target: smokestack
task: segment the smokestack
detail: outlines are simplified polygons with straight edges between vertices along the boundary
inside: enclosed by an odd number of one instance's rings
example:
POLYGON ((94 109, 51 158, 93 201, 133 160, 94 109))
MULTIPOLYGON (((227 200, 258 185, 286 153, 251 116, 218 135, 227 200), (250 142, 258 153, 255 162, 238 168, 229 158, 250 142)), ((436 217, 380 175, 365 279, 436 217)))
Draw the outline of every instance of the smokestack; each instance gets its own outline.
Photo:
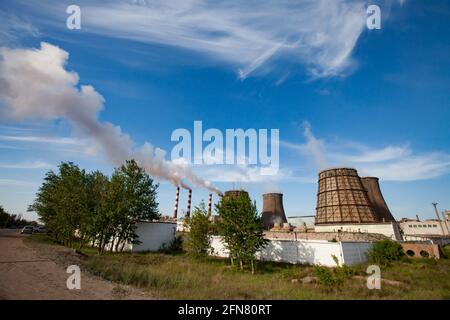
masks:
POLYGON ((209 194, 208 203, 208 217, 212 216, 211 215, 212 203, 212 193, 209 194))
POLYGON ((388 222, 395 222, 395 218, 392 215, 385 201, 380 188, 379 182, 379 178, 375 177, 362 177, 361 180, 363 185, 367 192, 369 200, 373 207, 376 215, 379 221, 388 222))
POLYGON ((188 196, 187 210, 186 215, 188 217, 190 217, 191 207, 192 191, 192 189, 189 189, 188 196))
POLYGON ((283 205, 283 194, 279 193, 268 193, 263 195, 263 208, 262 217, 264 228, 268 230, 272 228, 276 222, 282 225, 287 222, 283 205))
POLYGON ((437 204, 439 203, 432 203, 433 206, 435 210, 436 216, 442 231, 442 235, 445 235, 446 234, 444 228, 442 224, 442 221, 441 221, 437 207, 437 204))
POLYGON ((179 202, 179 199, 180 187, 177 187, 176 191, 176 195, 174 209, 173 218, 176 219, 177 219, 177 214, 179 202))

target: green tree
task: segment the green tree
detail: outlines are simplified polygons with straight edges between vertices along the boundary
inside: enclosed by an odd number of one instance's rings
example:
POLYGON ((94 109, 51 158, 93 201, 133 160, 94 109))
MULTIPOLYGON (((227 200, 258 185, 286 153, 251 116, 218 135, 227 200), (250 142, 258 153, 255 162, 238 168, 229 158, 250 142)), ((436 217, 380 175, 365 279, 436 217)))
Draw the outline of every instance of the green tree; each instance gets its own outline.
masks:
POLYGON ((9 226, 9 222, 10 216, 4 209, 1 205, 0 207, 0 228, 7 228, 9 226))
POLYGON ((113 218, 117 228, 114 239, 114 245, 116 250, 123 250, 125 243, 137 243, 138 241, 135 231, 139 221, 151 221, 160 217, 158 210, 158 204, 156 200, 157 190, 160 184, 155 184, 148 174, 146 173, 144 169, 138 166, 135 160, 129 160, 118 169, 116 169, 111 179, 111 189, 110 196, 114 198, 113 218))
POLYGON ((374 263, 381 265, 388 265, 392 262, 402 260, 405 256, 405 254, 401 245, 401 244, 389 239, 379 241, 373 244, 373 245, 370 249, 367 254, 368 260, 369 262, 374 263))
POLYGON ((223 197, 221 201, 215 206, 220 216, 219 223, 219 229, 230 255, 231 262, 234 266, 234 260, 238 261, 242 271, 245 263, 250 263, 252 272, 254 274, 254 260, 257 252, 266 245, 267 241, 264 237, 262 220, 256 208, 256 204, 252 201, 247 193, 241 192, 237 197, 223 197))
POLYGON ((186 217, 184 221, 185 229, 188 231, 185 242, 185 247, 188 254, 192 257, 197 259, 200 258, 205 258, 211 250, 210 229, 210 223, 208 217, 208 213, 204 202, 202 201, 199 206, 195 208, 193 212, 192 217, 186 217))

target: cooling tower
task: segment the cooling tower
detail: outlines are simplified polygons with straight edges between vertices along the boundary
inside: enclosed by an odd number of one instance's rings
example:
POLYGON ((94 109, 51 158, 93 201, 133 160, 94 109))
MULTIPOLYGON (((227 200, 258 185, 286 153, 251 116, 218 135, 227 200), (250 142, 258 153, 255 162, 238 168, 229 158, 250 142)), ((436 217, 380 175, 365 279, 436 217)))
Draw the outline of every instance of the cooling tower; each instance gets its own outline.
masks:
POLYGON ((287 221, 284 210, 283 203, 283 194, 279 193, 268 193, 263 195, 263 206, 262 217, 264 228, 268 230, 272 228, 276 222, 282 225, 283 223, 287 223, 287 221))
POLYGON ((316 215, 316 224, 331 224, 335 223, 339 224, 346 223, 371 223, 380 222, 376 215, 362 182, 355 169, 349 168, 338 168, 322 171, 319 175, 316 215))
POLYGON ((378 219, 385 222, 395 222, 395 218, 392 215, 385 201, 380 188, 379 183, 379 179, 376 177, 363 177, 361 179, 362 183, 368 194, 368 197, 374 209, 378 219))
POLYGON ((225 198, 227 197, 231 197, 236 198, 240 197, 241 194, 247 194, 248 196, 248 192, 243 190, 229 190, 231 191, 226 191, 223 197, 225 198))

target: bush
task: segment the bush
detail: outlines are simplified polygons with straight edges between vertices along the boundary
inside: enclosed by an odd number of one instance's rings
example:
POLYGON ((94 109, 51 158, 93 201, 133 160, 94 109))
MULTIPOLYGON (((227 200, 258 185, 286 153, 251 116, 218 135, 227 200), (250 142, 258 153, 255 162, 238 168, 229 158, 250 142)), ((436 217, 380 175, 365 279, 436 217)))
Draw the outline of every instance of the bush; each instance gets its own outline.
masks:
POLYGON ((350 278, 356 274, 355 270, 351 267, 346 265, 340 265, 338 258, 333 254, 332 257, 338 267, 332 268, 328 268, 321 266, 315 266, 314 269, 316 276, 321 284, 329 286, 335 285, 338 286, 342 284, 346 279, 350 278))
POLYGON ((163 245, 159 251, 163 253, 170 254, 178 254, 183 252, 183 240, 182 236, 176 236, 170 243, 167 247, 164 243, 163 245))
POLYGON ((210 229, 210 224, 207 211, 204 202, 202 201, 199 206, 195 208, 192 217, 186 217, 184 222, 185 224, 185 229, 189 230, 186 236, 185 244, 185 248, 189 256, 197 259, 202 258, 206 258, 208 254, 211 249, 209 229, 210 229))
POLYGON ((401 245, 395 241, 389 240, 381 240, 383 241, 376 242, 368 252, 367 254, 368 262, 377 264, 382 265, 389 265, 391 262, 403 260, 406 256, 401 245))

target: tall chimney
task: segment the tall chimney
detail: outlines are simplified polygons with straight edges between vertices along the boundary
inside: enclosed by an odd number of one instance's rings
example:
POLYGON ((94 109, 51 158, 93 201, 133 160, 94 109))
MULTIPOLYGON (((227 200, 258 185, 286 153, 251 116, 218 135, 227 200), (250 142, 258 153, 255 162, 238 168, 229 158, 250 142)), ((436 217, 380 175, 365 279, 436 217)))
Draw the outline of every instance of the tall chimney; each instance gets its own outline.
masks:
POLYGON ((212 216, 211 215, 212 203, 212 193, 209 194, 208 203, 208 217, 212 216))
POLYGON ((177 214, 178 210, 179 200, 180 187, 177 187, 176 191, 176 195, 174 209, 173 218, 176 219, 177 219, 177 214))
POLYGON ((441 221, 437 207, 437 204, 439 203, 432 203, 433 206, 435 210, 436 216, 442 231, 442 235, 445 235, 446 234, 444 228, 442 224, 442 221, 441 221))
POLYGON ((282 225, 287 222, 284 210, 283 203, 283 194, 279 193, 268 193, 263 195, 263 208, 262 217, 264 228, 268 230, 272 228, 276 222, 282 225))
POLYGON ((379 180, 377 177, 362 177, 361 180, 363 185, 367 192, 369 200, 373 207, 376 215, 377 216, 377 220, 385 222, 395 222, 395 218, 392 215, 385 201, 380 189, 379 180))
POLYGON ((190 217, 191 207, 192 191, 192 189, 189 189, 188 195, 188 199, 187 208, 186 217, 190 217))

